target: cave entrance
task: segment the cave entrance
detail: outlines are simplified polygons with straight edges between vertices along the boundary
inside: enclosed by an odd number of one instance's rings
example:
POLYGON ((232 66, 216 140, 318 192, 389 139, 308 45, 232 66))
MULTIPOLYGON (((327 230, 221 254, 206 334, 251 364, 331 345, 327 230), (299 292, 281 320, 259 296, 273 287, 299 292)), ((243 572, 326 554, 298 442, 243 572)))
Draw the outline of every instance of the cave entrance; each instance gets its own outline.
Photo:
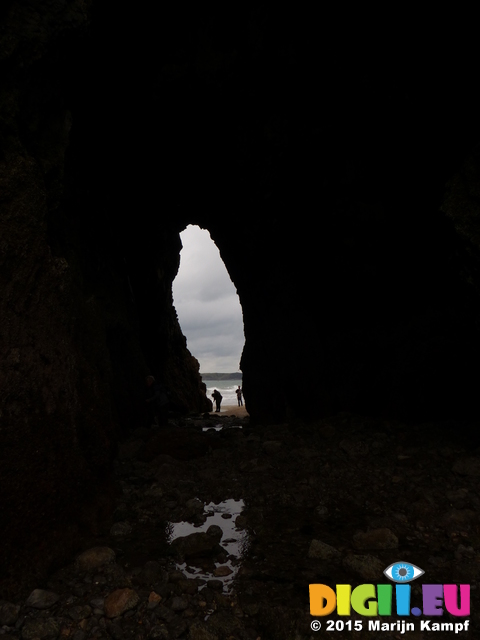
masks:
POLYGON ((208 231, 196 225, 188 225, 180 234, 182 245, 180 256, 180 266, 172 288, 175 308, 182 331, 187 340, 187 347, 194 357, 199 361, 202 378, 207 387, 207 394, 209 398, 214 388, 218 388, 223 397, 222 408, 231 405, 237 405, 235 390, 241 382, 242 375, 239 369, 239 364, 245 340, 242 310, 237 292, 218 250, 208 231))

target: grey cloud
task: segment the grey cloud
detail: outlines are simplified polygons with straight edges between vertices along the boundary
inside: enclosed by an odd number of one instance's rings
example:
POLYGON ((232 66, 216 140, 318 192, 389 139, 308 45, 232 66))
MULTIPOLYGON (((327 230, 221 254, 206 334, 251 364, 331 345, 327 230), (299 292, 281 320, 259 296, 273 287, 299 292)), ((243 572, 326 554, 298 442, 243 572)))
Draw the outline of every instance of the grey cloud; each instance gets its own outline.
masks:
POLYGON ((179 272, 173 286, 174 303, 182 330, 187 339, 187 346, 190 351, 200 362, 201 371, 237 371, 244 342, 242 313, 237 294, 219 254, 207 231, 190 226, 181 234, 183 247, 181 255, 179 272))

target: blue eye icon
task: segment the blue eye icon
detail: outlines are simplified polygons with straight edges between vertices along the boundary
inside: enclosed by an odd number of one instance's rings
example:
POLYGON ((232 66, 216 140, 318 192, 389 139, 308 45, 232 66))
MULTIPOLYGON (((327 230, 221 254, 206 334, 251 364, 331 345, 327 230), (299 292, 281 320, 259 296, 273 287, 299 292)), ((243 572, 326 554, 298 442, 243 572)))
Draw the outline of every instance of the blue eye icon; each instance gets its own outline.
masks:
POLYGON ((422 569, 408 562, 397 561, 387 567, 384 571, 385 576, 396 583, 407 583, 417 578, 425 573, 422 569))

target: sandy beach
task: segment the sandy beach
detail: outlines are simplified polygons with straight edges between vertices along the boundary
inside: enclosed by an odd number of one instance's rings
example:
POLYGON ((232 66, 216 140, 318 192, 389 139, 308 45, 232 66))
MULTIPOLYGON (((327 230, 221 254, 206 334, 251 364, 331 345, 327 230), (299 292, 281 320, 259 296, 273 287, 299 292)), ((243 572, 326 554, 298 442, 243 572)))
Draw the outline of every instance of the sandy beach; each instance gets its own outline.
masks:
POLYGON ((249 415, 247 411, 245 406, 231 405, 221 406, 221 410, 219 414, 214 411, 210 412, 210 415, 216 414, 217 415, 234 415, 237 417, 246 417, 249 415))

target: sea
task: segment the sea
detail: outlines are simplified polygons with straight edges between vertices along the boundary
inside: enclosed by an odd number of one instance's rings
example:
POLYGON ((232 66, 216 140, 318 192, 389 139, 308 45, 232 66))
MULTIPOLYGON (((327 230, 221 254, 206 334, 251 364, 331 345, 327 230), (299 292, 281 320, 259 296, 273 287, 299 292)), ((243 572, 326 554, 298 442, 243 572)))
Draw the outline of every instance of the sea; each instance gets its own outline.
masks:
POLYGON ((213 400, 211 396, 215 388, 219 391, 223 397, 222 402, 222 406, 227 405, 238 405, 237 397, 235 392, 239 385, 242 386, 242 379, 240 376, 238 379, 218 380, 203 380, 207 387, 207 397, 213 400))

